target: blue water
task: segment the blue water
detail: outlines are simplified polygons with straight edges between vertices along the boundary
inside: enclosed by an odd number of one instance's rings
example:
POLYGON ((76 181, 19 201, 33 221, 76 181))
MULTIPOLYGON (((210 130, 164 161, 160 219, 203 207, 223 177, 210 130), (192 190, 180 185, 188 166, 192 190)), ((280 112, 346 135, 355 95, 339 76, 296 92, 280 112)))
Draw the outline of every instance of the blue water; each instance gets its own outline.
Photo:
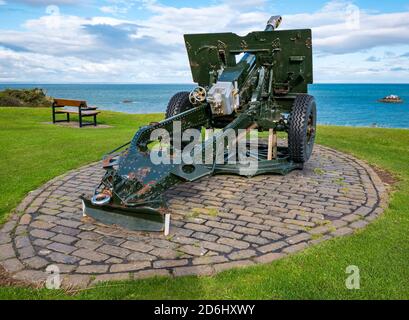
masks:
MULTIPOLYGON (((315 84, 310 86, 310 94, 314 95, 317 101, 318 111, 318 123, 325 124, 352 126, 373 126, 397 128, 409 128, 409 84, 315 84), (378 99, 391 94, 395 94, 403 98, 405 102, 401 104, 384 104, 377 102, 378 99)), ((164 112, 169 98, 178 91, 191 90, 194 85, 154 84, 148 84, 144 85, 138 84, 121 85, 103 84, 48 84, 44 85, 22 84, 0 84, 0 89, 10 87, 17 88, 40 87, 46 90, 48 94, 55 97, 87 100, 90 105, 96 105, 101 109, 119 111, 129 113, 147 113, 164 112), (130 100, 132 103, 123 103, 124 100, 130 100)))

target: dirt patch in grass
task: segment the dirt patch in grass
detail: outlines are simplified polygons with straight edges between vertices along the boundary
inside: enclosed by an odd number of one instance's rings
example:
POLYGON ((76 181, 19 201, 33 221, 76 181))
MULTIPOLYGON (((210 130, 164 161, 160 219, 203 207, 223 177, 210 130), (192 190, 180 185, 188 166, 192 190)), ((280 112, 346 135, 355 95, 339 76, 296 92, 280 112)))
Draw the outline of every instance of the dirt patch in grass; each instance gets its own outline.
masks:
POLYGON ((33 288, 33 285, 23 281, 19 280, 13 279, 7 271, 1 266, 0 267, 0 287, 9 287, 13 286, 14 287, 20 287, 33 288))
POLYGON ((41 122, 41 124, 46 124, 63 127, 79 129, 85 129, 83 128, 90 129, 102 129, 113 128, 113 126, 101 124, 97 124, 97 126, 89 125, 85 125, 81 128, 79 127, 79 123, 76 121, 72 121, 68 122, 60 122, 56 123, 50 122, 41 122))
POLYGON ((385 170, 378 167, 372 166, 373 169, 377 174, 383 183, 392 186, 394 185, 399 181, 397 177, 396 177, 391 173, 385 170))

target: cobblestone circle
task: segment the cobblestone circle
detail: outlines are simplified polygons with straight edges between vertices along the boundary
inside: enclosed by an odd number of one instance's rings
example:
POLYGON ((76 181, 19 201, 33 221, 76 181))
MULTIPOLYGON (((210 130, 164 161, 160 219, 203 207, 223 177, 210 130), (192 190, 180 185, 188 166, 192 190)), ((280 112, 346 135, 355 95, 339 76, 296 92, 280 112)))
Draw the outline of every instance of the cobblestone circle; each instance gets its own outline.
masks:
POLYGON ((203 178, 197 182, 181 184, 167 191, 166 195, 172 215, 170 235, 166 237, 160 233, 131 232, 115 227, 105 226, 82 216, 80 194, 91 192, 103 174, 100 163, 89 165, 52 180, 37 190, 30 193, 17 209, 10 221, 5 224, 0 232, 0 264, 14 278, 43 286, 47 277, 46 268, 50 265, 57 265, 61 271, 64 287, 86 287, 102 281, 133 279, 157 276, 209 275, 231 268, 270 262, 324 240, 353 233, 357 229, 364 227, 382 213, 387 201, 385 186, 375 172, 365 163, 350 156, 321 146, 316 146, 313 156, 302 171, 295 171, 285 176, 267 175, 250 178, 222 175, 203 178))

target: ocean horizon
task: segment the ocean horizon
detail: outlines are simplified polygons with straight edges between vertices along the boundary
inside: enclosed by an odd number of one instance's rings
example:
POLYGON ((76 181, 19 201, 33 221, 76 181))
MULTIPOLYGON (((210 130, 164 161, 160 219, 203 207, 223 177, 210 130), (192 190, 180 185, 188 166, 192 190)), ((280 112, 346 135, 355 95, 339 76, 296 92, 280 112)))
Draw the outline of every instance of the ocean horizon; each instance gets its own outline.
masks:
MULTIPOLYGON (((309 93, 316 98, 318 111, 318 123, 326 125, 397 128, 409 128, 409 84, 379 84, 318 83, 309 86, 309 93), (405 101, 400 104, 383 104, 377 100, 391 94, 398 95, 405 101)), ((177 91, 189 91, 195 88, 194 84, 147 84, 93 83, 62 84, 18 83, 0 83, 0 90, 7 88, 43 88, 47 94, 54 97, 85 100, 91 105, 95 105, 102 110, 108 110, 129 113, 161 113, 165 112, 168 101, 177 91)))

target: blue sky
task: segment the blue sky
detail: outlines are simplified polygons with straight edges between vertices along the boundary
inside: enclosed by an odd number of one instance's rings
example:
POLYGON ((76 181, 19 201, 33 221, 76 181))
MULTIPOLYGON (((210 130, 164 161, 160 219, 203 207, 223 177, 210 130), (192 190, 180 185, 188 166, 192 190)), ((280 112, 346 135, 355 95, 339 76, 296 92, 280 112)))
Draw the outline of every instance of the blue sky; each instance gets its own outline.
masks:
POLYGON ((329 0, 251 0, 214 0, 208 1, 160 0, 0 0, 0 82, 33 82, 52 83, 81 82, 132 83, 191 83, 191 77, 183 41, 183 33, 231 31, 243 35, 252 30, 261 30, 269 16, 275 14, 284 15, 282 29, 301 28, 313 28, 315 82, 328 83, 409 83, 409 1, 329 0))

